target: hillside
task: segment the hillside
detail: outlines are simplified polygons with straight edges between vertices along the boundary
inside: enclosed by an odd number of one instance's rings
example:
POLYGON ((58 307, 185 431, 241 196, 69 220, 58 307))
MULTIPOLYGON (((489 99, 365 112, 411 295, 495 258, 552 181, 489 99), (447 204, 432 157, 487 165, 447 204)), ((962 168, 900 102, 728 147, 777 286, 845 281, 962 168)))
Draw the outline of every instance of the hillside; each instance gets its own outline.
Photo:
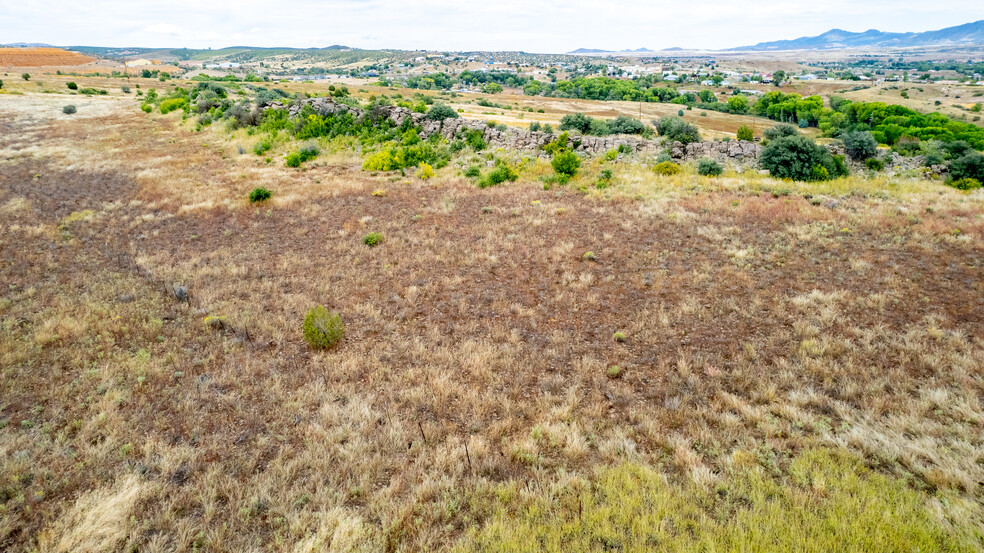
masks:
POLYGON ((57 48, 0 48, 0 66, 7 67, 67 66, 82 65, 94 61, 94 58, 76 52, 72 52, 57 48))

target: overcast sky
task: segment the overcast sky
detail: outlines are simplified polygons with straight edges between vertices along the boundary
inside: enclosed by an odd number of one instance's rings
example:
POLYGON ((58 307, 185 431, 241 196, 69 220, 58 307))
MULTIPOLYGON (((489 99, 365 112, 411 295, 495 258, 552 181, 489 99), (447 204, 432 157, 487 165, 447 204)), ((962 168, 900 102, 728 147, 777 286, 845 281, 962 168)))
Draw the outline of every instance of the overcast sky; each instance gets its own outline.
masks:
POLYGON ((781 1, 711 0, 696 1, 670 0, 496 0, 477 2, 466 0, 307 0, 271 1, 147 0, 125 1, 91 0, 0 0, 0 43, 41 42, 64 46, 73 45, 214 48, 237 45, 264 46, 320 47, 336 44, 365 48, 452 50, 519 50, 552 53, 569 51, 581 47, 620 50, 626 48, 725 48, 818 34, 835 27, 855 32, 875 28, 884 31, 927 31, 984 19, 984 0, 820 0, 781 1))

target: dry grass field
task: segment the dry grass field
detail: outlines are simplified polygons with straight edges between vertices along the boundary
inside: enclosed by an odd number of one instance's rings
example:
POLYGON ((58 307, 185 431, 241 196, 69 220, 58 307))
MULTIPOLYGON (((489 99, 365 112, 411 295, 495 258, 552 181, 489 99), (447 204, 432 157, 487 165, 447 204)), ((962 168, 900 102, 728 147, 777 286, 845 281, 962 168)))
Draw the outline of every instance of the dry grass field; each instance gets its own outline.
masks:
POLYGON ((0 48, 0 67, 28 67, 51 66, 74 66, 83 65, 95 61, 94 58, 75 52, 68 51, 58 48, 40 48, 0 48))
MULTIPOLYGON (((285 168, 276 149, 265 158, 251 154, 254 137, 211 128, 197 133, 176 114, 148 116, 116 89, 107 98, 41 94, 34 83, 19 83, 21 94, 0 94, 0 549, 7 551, 799 551, 982 551, 984 533, 984 192, 964 193, 918 177, 851 177, 819 184, 779 182, 754 172, 656 177, 641 158, 616 162, 613 187, 579 194, 576 184, 545 190, 536 177, 545 163, 527 160, 517 182, 480 190, 452 163, 433 178, 362 172, 359 154, 335 141, 301 169, 285 168), (347 327, 340 348, 312 352, 300 332, 304 314, 317 304, 338 312, 347 327), (246 195, 257 185, 273 190, 273 199, 252 205, 246 195), (361 240, 370 231, 384 239, 372 249, 361 240), (187 301, 177 299, 174 286, 187 287, 187 301)), ((591 161, 577 179, 595 179, 601 166, 591 161)), ((549 114, 572 103, 541 99, 549 114)))

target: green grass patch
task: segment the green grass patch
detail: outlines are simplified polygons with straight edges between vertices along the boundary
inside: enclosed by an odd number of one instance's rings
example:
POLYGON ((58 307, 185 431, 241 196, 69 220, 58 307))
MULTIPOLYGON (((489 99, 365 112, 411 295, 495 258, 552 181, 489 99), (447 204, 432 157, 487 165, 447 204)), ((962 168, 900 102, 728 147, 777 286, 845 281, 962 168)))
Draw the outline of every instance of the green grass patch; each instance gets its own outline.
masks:
POLYGON ((773 477, 754 462, 754 455, 737 453, 735 467, 713 484, 704 487, 669 482, 661 473, 646 466, 628 463, 602 471, 594 483, 578 480, 553 492, 547 500, 540 495, 524 502, 518 485, 502 485, 497 493, 498 505, 488 522, 459 544, 456 551, 506 552, 577 551, 765 552, 769 551, 826 553, 836 551, 895 552, 982 551, 982 535, 973 522, 945 522, 938 512, 950 518, 963 509, 946 510, 947 498, 934 498, 907 487, 903 481, 869 470, 848 453, 814 450, 798 455, 783 478, 773 477))

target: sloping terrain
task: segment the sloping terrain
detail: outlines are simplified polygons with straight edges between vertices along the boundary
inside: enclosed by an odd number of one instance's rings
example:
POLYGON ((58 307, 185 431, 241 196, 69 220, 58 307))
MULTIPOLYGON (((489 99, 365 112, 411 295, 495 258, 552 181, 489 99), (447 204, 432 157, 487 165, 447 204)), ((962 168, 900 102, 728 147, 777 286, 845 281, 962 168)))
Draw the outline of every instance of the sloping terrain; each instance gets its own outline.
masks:
POLYGON ((70 66, 83 65, 95 59, 76 52, 72 52, 57 48, 0 48, 0 67, 29 67, 52 66, 70 66))

